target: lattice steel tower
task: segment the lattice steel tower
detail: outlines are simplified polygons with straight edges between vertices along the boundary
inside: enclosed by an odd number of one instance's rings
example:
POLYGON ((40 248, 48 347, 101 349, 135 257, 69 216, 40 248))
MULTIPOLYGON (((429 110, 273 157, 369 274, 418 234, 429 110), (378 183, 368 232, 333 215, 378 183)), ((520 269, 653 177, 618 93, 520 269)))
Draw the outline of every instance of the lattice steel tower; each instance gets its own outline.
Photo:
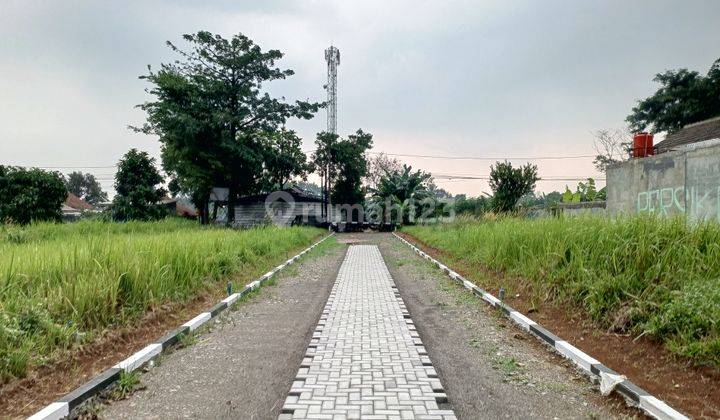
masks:
POLYGON ((327 131, 333 133, 337 133, 337 67, 340 63, 340 54, 338 48, 331 46, 325 50, 325 58, 327 62, 328 75, 328 79, 326 87, 327 93, 327 131))

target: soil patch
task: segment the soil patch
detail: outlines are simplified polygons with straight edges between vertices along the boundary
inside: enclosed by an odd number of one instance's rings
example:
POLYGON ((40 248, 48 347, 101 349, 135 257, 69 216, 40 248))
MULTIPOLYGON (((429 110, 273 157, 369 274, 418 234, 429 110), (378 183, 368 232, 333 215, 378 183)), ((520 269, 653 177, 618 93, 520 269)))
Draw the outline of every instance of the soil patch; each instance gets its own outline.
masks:
MULTIPOLYGON (((697 366, 668 351, 661 343, 645 337, 636 338, 628 334, 618 334, 601 329, 584 313, 578 308, 571 308, 546 301, 530 300, 531 293, 518 290, 515 295, 506 297, 507 303, 617 372, 625 375, 634 383, 683 412, 695 418, 720 418, 720 370, 709 366, 697 366)), ((489 271, 480 266, 461 261, 450 265, 457 272, 476 282, 481 287, 497 296, 498 290, 483 284, 477 273, 495 279, 509 279, 500 273, 489 271)), ((445 263, 456 260, 442 250, 429 246, 411 235, 400 233, 406 239, 420 245, 425 252, 445 263)))

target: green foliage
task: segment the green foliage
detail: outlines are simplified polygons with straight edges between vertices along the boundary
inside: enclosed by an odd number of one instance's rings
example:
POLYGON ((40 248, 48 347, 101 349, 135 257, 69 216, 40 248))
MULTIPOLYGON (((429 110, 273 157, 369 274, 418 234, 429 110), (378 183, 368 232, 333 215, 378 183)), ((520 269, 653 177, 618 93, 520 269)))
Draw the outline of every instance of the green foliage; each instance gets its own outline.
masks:
POLYGON ((562 196, 562 203, 576 203, 594 201, 602 201, 606 200, 606 187, 604 187, 598 191, 595 185, 595 182, 593 178, 588 178, 586 182, 579 182, 575 192, 572 192, 566 185, 566 189, 562 196))
POLYGON ((434 197, 429 190, 429 186, 431 179, 431 175, 420 170, 412 172, 412 167, 407 165, 403 165, 402 170, 395 170, 386 172, 379 180, 377 186, 371 190, 373 205, 378 208, 374 210, 384 215, 388 210, 384 207, 389 203, 398 207, 402 215, 401 224, 412 224, 421 211, 422 201, 434 197))
POLYGON ((111 394, 111 398, 117 400, 121 400, 125 398, 134 392, 140 385, 140 375, 138 371, 128 372, 122 371, 118 380, 111 394))
POLYGON ((355 134, 349 135, 347 139, 340 139, 337 134, 326 132, 318 133, 316 141, 317 148, 313 158, 313 163, 317 171, 324 176, 328 174, 332 184, 331 197, 333 203, 353 205, 363 203, 365 194, 362 184, 362 179, 368 175, 368 166, 365 154, 372 146, 372 135, 359 129, 355 134))
POLYGON ((470 215, 479 216, 487 212, 492 210, 492 198, 485 196, 472 197, 468 198, 464 195, 456 196, 455 205, 455 212, 459 215, 470 215))
POLYGON ((260 140, 264 156, 264 163, 263 167, 264 173, 264 191, 270 192, 284 188, 286 184, 294 177, 302 177, 304 180, 308 171, 311 170, 311 166, 306 162, 306 156, 302 149, 302 139, 298 137, 294 131, 281 128, 280 130, 273 132, 266 133, 260 140))
POLYGON ((108 196, 102 189, 99 183, 92 173, 83 174, 82 172, 73 172, 69 174, 66 183, 68 191, 92 205, 96 205, 108 200, 108 196))
POLYGON ((56 172, 49 172, 34 168, 28 169, 17 167, 4 166, 0 165, 0 223, 7 222, 22 224, 27 224, 33 221, 60 221, 62 217, 61 207, 68 194, 62 175, 56 172))
POLYGON ((506 162, 498 162, 491 167, 489 184, 493 192, 492 205, 494 210, 500 212, 508 212, 513 210, 520 198, 529 193, 533 192, 536 182, 540 179, 537 174, 537 166, 529 164, 518 168, 513 168, 511 163, 506 162))
POLYGON ((313 228, 283 228, 271 227, 241 231, 201 226, 193 222, 179 219, 169 219, 156 222, 134 222, 120 223, 83 221, 71 224, 32 224, 24 228, 13 226, 0 228, 0 378, 23 376, 28 364, 37 364, 61 351, 89 342, 94 334, 109 327, 131 323, 150 308, 169 302, 185 302, 203 290, 224 290, 229 277, 242 283, 286 259, 291 252, 310 243, 321 231, 313 228))
POLYGON ((525 220, 508 218, 493 222, 463 222, 438 226, 408 228, 408 232, 429 245, 444 250, 458 262, 467 266, 502 271, 508 275, 502 279, 483 278, 484 287, 528 288, 538 296, 563 305, 572 305, 585 312, 603 328, 652 336, 665 343, 670 350, 699 362, 720 366, 720 273, 720 224, 686 225, 683 219, 660 219, 649 217, 610 219, 594 217, 525 220))
POLYGON ((155 159, 149 157, 148 152, 140 152, 136 149, 132 149, 123 156, 118 165, 118 170, 115 177, 115 189, 117 193, 113 201, 112 208, 113 218, 118 221, 137 220, 154 220, 162 218, 167 214, 163 206, 158 203, 164 197, 165 191, 162 187, 158 187, 164 180, 154 165, 155 159))
MULTIPOLYGON (((291 104, 266 94, 262 88, 268 82, 284 79, 294 74, 292 70, 282 70, 274 64, 284 56, 279 50, 264 51, 245 35, 238 34, 229 39, 203 31, 183 37, 189 46, 187 51, 167 42, 171 49, 180 55, 180 59, 174 63, 162 65, 159 71, 140 77, 153 85, 149 91, 156 100, 139 105, 148 115, 146 124, 136 130, 159 136, 162 146, 163 168, 170 177, 173 191, 188 194, 199 209, 203 223, 208 221, 207 206, 211 187, 229 187, 231 204, 239 195, 259 192, 265 185, 284 180, 290 166, 290 174, 295 173, 304 162, 287 162, 300 157, 294 147, 283 151, 281 159, 263 149, 269 141, 281 140, 284 146, 296 144, 297 140, 292 132, 274 133, 291 117, 310 119, 318 110, 321 104, 299 101, 291 104)), ((229 212, 229 223, 235 212, 229 212)))
POLYGON ((650 97, 640 100, 626 119, 632 130, 636 132, 648 130, 655 132, 667 131, 672 132, 677 130, 688 124, 711 118, 720 115, 720 58, 713 63, 706 77, 702 76, 697 72, 684 69, 672 70, 657 74, 653 80, 662 86, 650 97))

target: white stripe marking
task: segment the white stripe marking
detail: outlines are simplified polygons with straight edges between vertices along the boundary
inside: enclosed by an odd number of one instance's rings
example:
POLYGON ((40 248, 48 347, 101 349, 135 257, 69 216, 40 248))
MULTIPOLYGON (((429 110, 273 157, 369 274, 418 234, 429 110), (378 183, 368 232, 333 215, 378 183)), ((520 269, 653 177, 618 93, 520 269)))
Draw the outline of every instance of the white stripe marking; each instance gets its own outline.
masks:
POLYGON ((537 325, 536 322, 535 322, 521 313, 517 311, 513 311, 511 312, 510 313, 510 317, 519 325, 526 330, 530 331, 530 326, 533 325, 537 325))
POLYGON ((562 354, 569 359, 586 371, 591 373, 591 365, 600 363, 600 362, 586 354, 577 348, 573 346, 565 341, 557 341, 555 344, 555 348, 562 354))
POLYGON ((225 303, 229 306, 233 305, 239 298, 240 297, 240 293, 233 293, 221 301, 225 303))
POLYGON ((640 408, 644 409, 654 417, 661 420, 688 420, 688 417, 687 417, 675 410, 664 402, 653 396, 641 396, 639 403, 640 408))
POLYGON ((113 367, 125 370, 126 372, 130 372, 136 369, 157 355, 161 353, 162 349, 162 344, 150 344, 113 367))
POLYGON ((487 292, 482 295, 483 299, 487 301, 489 303, 494 306, 499 303, 500 303, 500 300, 495 297, 487 292))
POLYGON ((472 290, 476 287, 475 284, 467 280, 463 280, 463 284, 466 289, 472 290))
POLYGON ((211 314, 208 312, 204 312, 182 325, 185 327, 189 327, 190 331, 194 331, 202 325, 211 319, 211 314))
POLYGON ((28 418, 27 420, 54 420, 61 419, 69 415, 69 406, 67 402, 53 402, 44 408, 28 418))

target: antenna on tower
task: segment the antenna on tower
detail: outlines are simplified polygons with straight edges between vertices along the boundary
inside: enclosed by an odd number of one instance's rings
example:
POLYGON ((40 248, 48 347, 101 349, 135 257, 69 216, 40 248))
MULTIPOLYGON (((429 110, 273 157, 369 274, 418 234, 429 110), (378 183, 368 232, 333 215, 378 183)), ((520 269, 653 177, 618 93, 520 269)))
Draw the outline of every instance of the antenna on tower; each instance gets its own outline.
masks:
POLYGON ((327 131, 333 133, 337 134, 337 67, 340 63, 340 54, 338 48, 331 46, 325 50, 325 58, 327 62, 327 75, 328 79, 326 87, 327 93, 327 131))

